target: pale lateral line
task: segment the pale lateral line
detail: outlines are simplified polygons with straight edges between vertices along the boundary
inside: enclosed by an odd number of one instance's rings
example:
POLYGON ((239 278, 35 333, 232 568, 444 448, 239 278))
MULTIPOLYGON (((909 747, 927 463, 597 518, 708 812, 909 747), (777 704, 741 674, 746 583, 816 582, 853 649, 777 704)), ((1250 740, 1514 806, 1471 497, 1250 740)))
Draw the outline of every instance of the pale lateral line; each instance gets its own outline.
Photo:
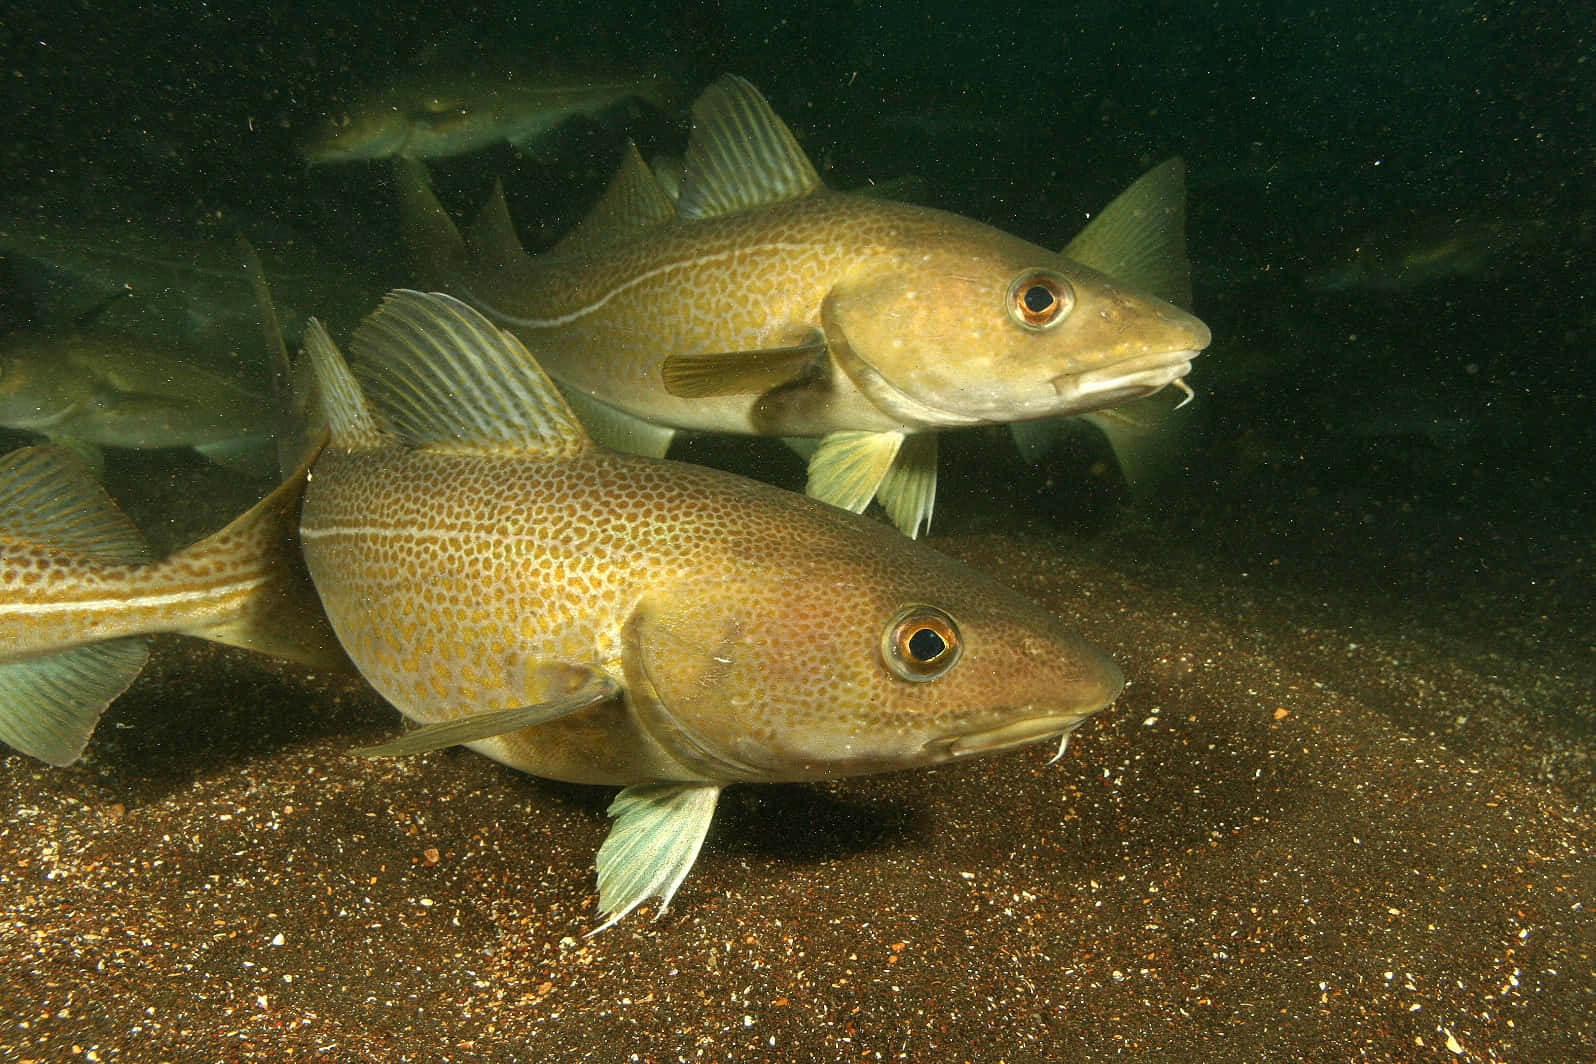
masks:
POLYGON ((160 594, 135 594, 122 598, 96 599, 38 603, 0 603, 0 616, 20 616, 29 617, 134 607, 151 608, 178 605, 210 599, 233 597, 264 585, 269 581, 263 576, 240 582, 196 591, 169 592, 160 594))
POLYGON ((716 254, 675 261, 646 271, 612 289, 596 300, 565 315, 547 319, 523 318, 500 311, 465 287, 460 287, 466 299, 491 318, 500 323, 525 328, 547 329, 563 326, 596 312, 617 296, 662 274, 683 268, 694 269, 735 257, 766 251, 789 252, 812 250, 813 244, 792 244, 778 243, 731 249, 716 254))

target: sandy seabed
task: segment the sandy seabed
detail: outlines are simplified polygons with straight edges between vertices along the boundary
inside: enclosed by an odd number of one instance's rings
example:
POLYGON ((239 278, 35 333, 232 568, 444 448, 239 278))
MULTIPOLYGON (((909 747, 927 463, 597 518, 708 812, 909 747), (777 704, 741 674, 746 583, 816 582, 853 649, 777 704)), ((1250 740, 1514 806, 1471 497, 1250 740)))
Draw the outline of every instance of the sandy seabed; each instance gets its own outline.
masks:
POLYGON ((1354 491, 1296 493, 1293 472, 1263 470, 1248 487, 1171 496, 1154 517, 1122 512, 1087 535, 1036 534, 1042 523, 959 520, 960 493, 948 492, 954 535, 932 540, 1055 609, 1116 657, 1132 682, 1117 703, 1082 728, 1056 765, 1042 747, 955 767, 816 785, 730 789, 697 867, 662 920, 647 910, 595 939, 593 864, 611 791, 536 781, 459 749, 396 762, 364 762, 345 751, 397 731, 397 718, 364 685, 177 638, 159 641, 150 669, 108 715, 82 764, 57 771, 13 755, 0 763, 0 1052, 10 1061, 1204 1061, 1577 1061, 1596 1040, 1596 862, 1592 858, 1593 655, 1587 537, 1538 529, 1526 510, 1483 521, 1470 501, 1411 503, 1365 476, 1354 491))

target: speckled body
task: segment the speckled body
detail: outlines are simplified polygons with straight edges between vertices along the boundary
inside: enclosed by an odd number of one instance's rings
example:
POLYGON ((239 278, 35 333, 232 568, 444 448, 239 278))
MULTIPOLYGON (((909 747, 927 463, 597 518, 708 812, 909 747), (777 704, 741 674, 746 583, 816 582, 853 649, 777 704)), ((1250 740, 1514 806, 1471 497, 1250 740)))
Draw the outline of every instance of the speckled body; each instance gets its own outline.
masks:
POLYGON ((365 450, 324 452, 314 469, 303 512, 302 537, 311 573, 344 648, 370 682, 410 718, 429 723, 548 699, 546 666, 595 665, 621 685, 622 697, 559 720, 472 744, 481 753, 540 776, 590 783, 807 779, 929 764, 1064 732, 1113 697, 1122 682, 1115 667, 1058 619, 958 563, 904 539, 890 528, 767 486, 711 470, 587 449, 562 457, 462 455, 384 446, 365 450), (934 683, 906 683, 882 666, 882 633, 895 612, 916 601, 942 604, 959 621, 965 640, 961 664, 934 683), (991 732, 994 747, 968 737, 991 732), (1040 722, 1014 732, 1016 718, 1040 722))
POLYGON ((1174 367, 1156 385, 1172 380, 1208 341, 1207 328, 1190 315, 1060 255, 971 220, 932 209, 822 190, 808 196, 713 217, 670 221, 588 256, 549 254, 467 272, 464 294, 524 341, 547 372, 593 396, 657 423, 693 430, 812 436, 839 430, 885 431, 1006 422, 1095 409, 1151 390, 1093 392, 1089 401, 1054 385, 1059 377, 1148 359, 1174 367), (667 392, 660 368, 668 356, 777 348, 802 342, 819 329, 827 341, 829 360, 811 381, 758 394, 682 398, 667 392), (1078 303, 1060 326, 1042 332, 1021 327, 1006 311, 1009 287, 1026 270, 1048 270, 1068 281, 1078 303))

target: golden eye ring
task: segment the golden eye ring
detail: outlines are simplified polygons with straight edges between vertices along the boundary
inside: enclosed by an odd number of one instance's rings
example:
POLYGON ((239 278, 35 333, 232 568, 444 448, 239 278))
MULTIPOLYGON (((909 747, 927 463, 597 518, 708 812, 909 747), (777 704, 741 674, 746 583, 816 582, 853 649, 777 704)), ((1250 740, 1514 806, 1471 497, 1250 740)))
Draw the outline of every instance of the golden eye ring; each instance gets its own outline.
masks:
POLYGON ((1007 296, 1007 310, 1012 320, 1028 330, 1041 331, 1054 327, 1068 316, 1076 301, 1072 286, 1063 278, 1047 271, 1032 270, 1022 274, 1010 285, 1007 296))
POLYGON ((895 675, 910 682, 927 682, 939 678, 950 670, 962 654, 962 640, 955 622, 947 613, 930 606, 917 604, 908 606, 898 612, 883 632, 881 651, 884 662, 895 675))

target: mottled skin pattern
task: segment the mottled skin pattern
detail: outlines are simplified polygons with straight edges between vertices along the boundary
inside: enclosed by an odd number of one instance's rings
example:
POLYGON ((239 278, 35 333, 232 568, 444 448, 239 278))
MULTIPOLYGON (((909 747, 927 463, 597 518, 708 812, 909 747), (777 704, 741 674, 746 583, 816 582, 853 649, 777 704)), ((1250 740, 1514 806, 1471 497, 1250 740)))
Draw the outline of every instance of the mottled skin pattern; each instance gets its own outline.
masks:
POLYGON ((462 293, 520 337, 547 372, 597 398, 652 421, 683 429, 811 436, 838 430, 886 431, 1014 421, 1091 410, 1146 394, 1176 378, 1208 340, 1208 330, 1195 317, 1059 255, 965 218, 922 207, 824 191, 798 199, 705 219, 666 222, 629 241, 586 256, 549 255, 467 270, 462 293), (796 344, 820 328, 832 355, 813 382, 764 394, 682 398, 667 393, 660 368, 666 356, 764 349, 796 344), (1060 325, 1041 331, 1027 329, 1008 314, 1010 284, 1033 269, 1046 269, 1071 284, 1078 303, 1060 325), (1123 363, 1158 367, 1159 373, 1123 389, 1080 395, 1056 384, 1059 378, 1123 363))
POLYGON ((301 529, 307 561, 336 632, 363 675, 408 716, 423 723, 544 701, 553 694, 544 665, 596 665, 621 685, 623 697, 550 723, 471 745, 488 756, 541 776, 593 784, 809 779, 930 764, 1060 734, 1107 702, 1122 684, 1117 668, 1056 618, 979 574, 900 536, 890 528, 773 488, 710 470, 586 449, 565 458, 460 455, 384 446, 351 453, 330 448, 318 459, 308 489, 301 529), (963 658, 931 683, 902 680, 882 660, 882 632, 905 605, 934 604, 956 619, 964 640, 963 658))

